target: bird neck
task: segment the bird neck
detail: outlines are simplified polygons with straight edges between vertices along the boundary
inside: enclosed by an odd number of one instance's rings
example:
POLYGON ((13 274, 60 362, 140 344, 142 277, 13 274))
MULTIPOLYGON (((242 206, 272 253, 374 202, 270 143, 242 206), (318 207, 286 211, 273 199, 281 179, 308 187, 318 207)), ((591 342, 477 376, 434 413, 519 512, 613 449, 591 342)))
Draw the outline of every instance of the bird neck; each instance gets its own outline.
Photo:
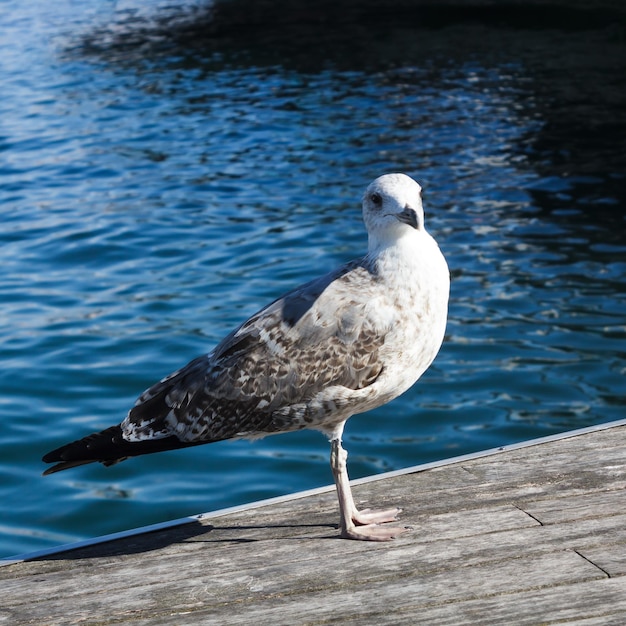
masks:
POLYGON ((418 262, 425 252, 425 248, 430 248, 431 237, 427 234, 425 230, 416 230, 404 228, 400 235, 396 232, 376 236, 370 235, 368 242, 368 259, 376 263, 390 260, 395 263, 406 263, 411 264, 413 261, 418 262))
POLYGON ((433 275, 440 276, 442 283, 448 280, 449 274, 445 260, 436 242, 424 229, 409 231, 393 241, 370 241, 370 246, 365 261, 372 273, 387 283, 397 285, 407 289, 409 285, 415 286, 416 277, 427 275, 433 275))

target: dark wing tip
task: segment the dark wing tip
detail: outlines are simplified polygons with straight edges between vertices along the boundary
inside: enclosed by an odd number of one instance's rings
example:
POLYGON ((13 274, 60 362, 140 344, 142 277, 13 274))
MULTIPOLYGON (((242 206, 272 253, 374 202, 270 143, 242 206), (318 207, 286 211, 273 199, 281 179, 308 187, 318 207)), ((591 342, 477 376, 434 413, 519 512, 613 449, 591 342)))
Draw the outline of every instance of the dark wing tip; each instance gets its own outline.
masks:
POLYGON ((58 463, 45 471, 42 475, 47 475, 82 465, 98 461, 110 464, 126 455, 119 453, 118 449, 121 438, 121 426, 115 426, 98 433, 94 433, 84 438, 62 446, 44 455, 41 460, 46 463, 58 463))
POLYGON ((89 463, 99 462, 106 466, 110 466, 131 457, 170 450, 194 446, 211 442, 209 441, 186 442, 179 440, 176 436, 132 442, 125 440, 122 435, 121 427, 117 425, 109 428, 101 432, 92 434, 80 440, 65 445, 50 452, 43 456, 43 462, 58 464, 45 470, 44 475, 47 475, 89 463))
MULTIPOLYGON (((61 471, 82 465, 87 464, 94 462, 90 460, 83 460, 81 461, 72 461, 60 462, 53 466, 46 469, 42 474, 42 476, 46 476, 61 471)), ((42 459, 46 462, 54 462, 45 460, 48 455, 42 459)))

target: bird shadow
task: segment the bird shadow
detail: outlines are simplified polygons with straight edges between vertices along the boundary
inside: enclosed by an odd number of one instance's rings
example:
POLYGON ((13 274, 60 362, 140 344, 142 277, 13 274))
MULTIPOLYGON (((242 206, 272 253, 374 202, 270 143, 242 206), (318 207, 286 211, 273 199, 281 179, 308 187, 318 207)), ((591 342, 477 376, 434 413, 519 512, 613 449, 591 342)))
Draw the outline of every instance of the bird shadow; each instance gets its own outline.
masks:
POLYGON ((198 542, 209 544, 246 543, 268 540, 298 540, 310 538, 321 539, 329 539, 338 537, 336 524, 282 524, 221 526, 208 524, 197 521, 191 521, 174 527, 130 535, 124 537, 107 540, 74 548, 68 547, 60 551, 27 559, 29 561, 59 561, 106 558, 154 552, 173 546, 198 542), (333 534, 318 534, 319 530, 332 529, 333 534))

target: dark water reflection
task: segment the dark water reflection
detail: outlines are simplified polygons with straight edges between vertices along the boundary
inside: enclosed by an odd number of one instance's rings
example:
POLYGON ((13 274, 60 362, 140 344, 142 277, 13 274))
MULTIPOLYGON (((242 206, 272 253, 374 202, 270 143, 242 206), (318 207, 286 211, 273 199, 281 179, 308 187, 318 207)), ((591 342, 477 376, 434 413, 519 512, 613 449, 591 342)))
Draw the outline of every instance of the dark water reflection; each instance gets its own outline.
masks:
POLYGON ((447 342, 433 367, 416 387, 391 406, 351 420, 345 433, 354 477, 623 417, 626 364, 624 198, 626 164, 626 52, 622 18, 607 12, 424 10, 370 20, 350 5, 342 16, 303 13, 300 6, 271 15, 265 4, 221 3, 215 8, 89 3, 82 8, 42 5, 37 17, 15 4, 0 67, 7 94, 0 104, 1 289, 5 306, 0 332, 2 418, 6 433, 0 464, 0 494, 12 509, 0 531, 0 550, 7 555, 74 537, 94 535, 329 483, 326 445, 314 432, 228 444, 124 463, 109 470, 93 467, 41 481, 39 455, 64 440, 119 420, 141 389, 212 345, 244 317, 286 289, 361 253, 366 245, 357 201, 368 180, 386 171, 404 170, 425 184, 427 224, 447 256, 454 277, 447 342))

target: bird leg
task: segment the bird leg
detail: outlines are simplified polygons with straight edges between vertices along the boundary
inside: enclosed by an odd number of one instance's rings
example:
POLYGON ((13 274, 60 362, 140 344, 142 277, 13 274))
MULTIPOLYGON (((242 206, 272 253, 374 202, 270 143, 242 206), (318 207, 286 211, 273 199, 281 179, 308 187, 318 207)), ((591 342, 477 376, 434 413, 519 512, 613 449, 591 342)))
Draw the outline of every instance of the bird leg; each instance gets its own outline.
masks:
POLYGON ((378 525, 387 522, 396 521, 401 509, 395 508, 384 510, 376 510, 366 509, 362 511, 358 511, 354 503, 347 471, 347 453, 341 444, 341 440, 338 438, 331 440, 331 451, 330 462, 337 491, 340 511, 340 525, 342 538, 376 541, 388 541, 407 531, 407 528, 378 525))

